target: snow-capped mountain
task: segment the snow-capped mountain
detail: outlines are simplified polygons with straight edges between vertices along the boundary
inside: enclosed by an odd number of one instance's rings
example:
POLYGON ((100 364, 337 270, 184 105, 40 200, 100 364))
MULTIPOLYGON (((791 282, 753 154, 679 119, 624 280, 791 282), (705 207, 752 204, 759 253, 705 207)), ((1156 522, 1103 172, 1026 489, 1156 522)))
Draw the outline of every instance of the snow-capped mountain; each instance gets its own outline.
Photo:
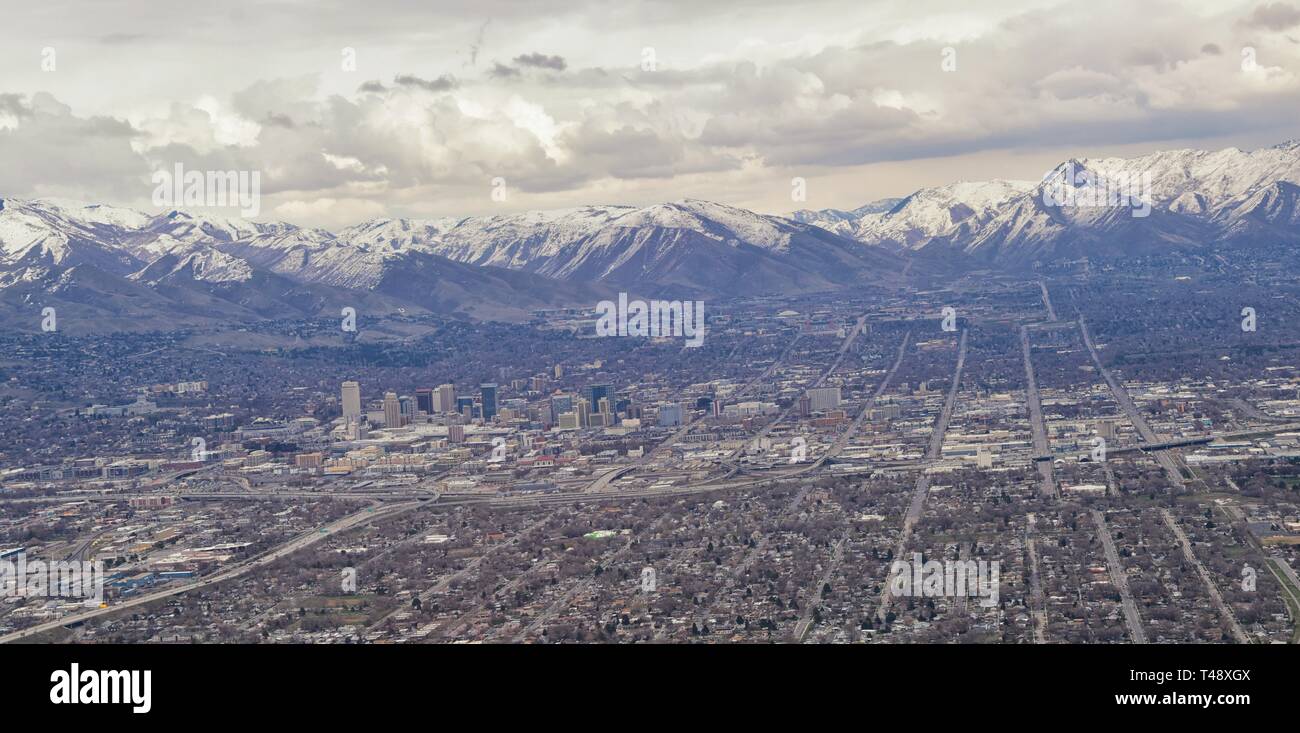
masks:
POLYGON ((852 236, 857 240, 891 244, 909 249, 917 249, 935 237, 957 237, 976 230, 994 216, 1000 208, 1032 188, 1034 182, 994 180, 980 183, 959 182, 940 187, 922 189, 903 199, 886 211, 866 213, 856 221, 852 236))
MULTIPOLYGON (((404 308, 475 318, 520 319, 535 309, 597 302, 610 294, 600 285, 557 282, 527 273, 461 264, 419 249, 349 242, 323 230, 196 216, 178 210, 152 216, 129 210, 57 201, 4 199, 0 201, 0 310, 26 313, 54 303, 86 317, 61 321, 72 330, 79 321, 105 328, 154 328, 208 322, 337 314, 342 306, 352 306, 363 312, 384 313, 404 308)), ((12 318, 10 322, 33 325, 32 318, 12 318)))
POLYGON ((505 267, 572 282, 600 282, 655 294, 707 295, 711 297, 820 290, 893 276, 902 271, 903 261, 884 252, 863 248, 820 227, 711 202, 690 199, 644 207, 606 206, 467 219, 423 243, 429 251, 464 263, 505 267))
POLYGON ((810 224, 844 236, 852 237, 858 220, 869 214, 882 214, 890 210, 903 200, 902 198, 886 198, 871 202, 851 210, 830 209, 814 210, 803 209, 792 213, 791 218, 802 223, 810 224))
POLYGON ((869 204, 861 214, 846 217, 844 211, 798 212, 802 221, 832 221, 834 230, 869 245, 962 254, 1010 267, 1088 255, 1121 256, 1172 247, 1196 247, 1218 242, 1235 242, 1245 247, 1258 240, 1296 242, 1296 200, 1300 178, 1300 142, 1293 141, 1251 152, 1232 148, 1216 151, 1186 150, 1164 151, 1133 158, 1078 158, 1063 162, 1040 181, 964 182, 917 191, 884 211, 869 204))
POLYGON ((124 316, 131 302, 178 314, 239 319, 322 313, 364 298, 374 308, 391 311, 407 305, 434 312, 493 318, 520 318, 539 308, 596 303, 619 290, 642 295, 710 297, 815 291, 898 278, 906 263, 899 257, 800 222, 703 201, 684 201, 644 207, 606 206, 462 219, 374 220, 337 232, 202 216, 175 210, 152 216, 128 210, 48 201, 0 201, 0 302, 31 304, 59 293, 76 293, 89 308, 97 290, 113 293, 114 312, 124 316))
POLYGON ((495 216, 430 219, 377 219, 336 232, 167 211, 155 216, 123 208, 58 200, 0 199, 0 308, 26 312, 48 301, 69 304, 116 320, 166 325, 212 318, 237 319, 312 316, 359 303, 374 312, 408 308, 480 318, 521 318, 539 308, 592 304, 619 290, 650 297, 711 298, 816 292, 846 287, 889 285, 972 266, 1017 269, 1052 261, 1204 248, 1300 245, 1300 141, 1258 150, 1166 151, 1134 158, 1076 158, 1064 162, 1040 181, 957 182, 847 210, 800 211, 787 219, 693 198, 641 207, 606 205, 495 216))

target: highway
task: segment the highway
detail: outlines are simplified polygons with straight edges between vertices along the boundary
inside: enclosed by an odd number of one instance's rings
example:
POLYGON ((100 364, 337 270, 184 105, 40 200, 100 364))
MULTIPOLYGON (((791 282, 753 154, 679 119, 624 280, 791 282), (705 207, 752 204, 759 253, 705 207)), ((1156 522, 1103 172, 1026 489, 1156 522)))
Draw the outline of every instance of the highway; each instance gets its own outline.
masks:
POLYGON ((95 540, 104 534, 108 530, 102 530, 93 533, 85 539, 79 542, 65 557, 65 561, 70 561, 81 562, 89 560, 89 551, 95 540))
POLYGON ((1134 643, 1146 644, 1147 640, 1137 608, 1133 600, 1127 581, 1127 577, 1115 547, 1103 513, 1094 509, 1091 513, 1102 542, 1113 584, 1121 595, 1121 600, 1126 626, 1134 643))
MULTIPOLYGON (((1154 443, 1142 443, 1107 447, 1107 457, 1129 453, 1154 453, 1197 445, 1206 445, 1223 441, 1234 441, 1254 437, 1260 437, 1300 431, 1300 423, 1287 422, 1264 427, 1260 427, 1167 439, 1154 443)), ((1045 455, 1039 454, 1033 457, 1037 461, 1066 460, 1088 458, 1091 454, 1091 448, 1077 451, 1068 451, 1045 455)))
POLYGON ((110 606, 73 614, 1 636, 0 644, 20 640, 69 625, 116 613, 128 608, 139 606, 236 578, 317 543, 335 534, 379 519, 394 517, 425 504, 419 500, 402 504, 393 504, 380 508, 368 507, 323 526, 308 531, 270 550, 195 581, 130 597, 110 606))
POLYGON ((439 497, 438 493, 430 490, 408 491, 362 492, 343 491, 339 492, 287 491, 270 489, 247 492, 192 492, 172 494, 132 492, 128 493, 94 493, 67 492, 51 495, 0 499, 0 504, 93 502, 123 502, 135 498, 156 498, 167 496, 179 501, 233 500, 238 501, 282 501, 290 499, 315 499, 319 500, 338 499, 369 501, 409 501, 413 499, 435 500, 439 497))

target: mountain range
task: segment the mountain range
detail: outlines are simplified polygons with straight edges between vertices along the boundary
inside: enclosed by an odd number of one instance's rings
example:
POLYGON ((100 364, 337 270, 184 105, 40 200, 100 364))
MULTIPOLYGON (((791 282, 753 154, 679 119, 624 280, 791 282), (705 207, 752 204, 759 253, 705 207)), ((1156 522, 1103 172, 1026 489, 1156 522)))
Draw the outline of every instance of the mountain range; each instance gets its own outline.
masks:
POLYGON ((177 210, 151 215, 124 208, 51 199, 0 199, 0 311, 10 328, 35 329, 42 306, 57 305, 63 323, 82 323, 85 330, 134 330, 264 319, 336 316, 345 305, 370 314, 414 310, 467 318, 516 320, 545 307, 590 307, 620 291, 652 297, 705 299, 818 292, 848 287, 901 285, 916 277, 940 277, 972 267, 1014 269, 1081 257, 1108 257, 1216 245, 1295 244, 1300 236, 1300 141, 1257 150, 1167 151, 1135 158, 1071 159, 1038 181, 997 180, 953 183, 848 209, 803 210, 782 218, 722 204, 692 199, 646 206, 597 206, 486 217, 372 220, 337 232, 198 215, 177 210))
POLYGON ((1296 244, 1300 239, 1297 195, 1300 191, 1300 140, 1251 151, 1230 148, 1218 151, 1186 150, 1163 151, 1135 158, 1084 158, 1065 161, 1037 181, 994 180, 985 182, 961 182, 917 191, 906 197, 877 201, 851 211, 829 210, 795 212, 793 218, 846 236, 864 244, 894 251, 929 252, 954 263, 964 259, 1011 269, 1082 257, 1126 256, 1174 248, 1193 249, 1216 243, 1245 247, 1262 243, 1296 244), (1114 205, 1113 190, 1133 194, 1127 205, 1114 205), (1060 205, 1062 184, 1072 190, 1066 199, 1077 205, 1060 205), (1110 205, 1083 205, 1103 199, 1110 205))

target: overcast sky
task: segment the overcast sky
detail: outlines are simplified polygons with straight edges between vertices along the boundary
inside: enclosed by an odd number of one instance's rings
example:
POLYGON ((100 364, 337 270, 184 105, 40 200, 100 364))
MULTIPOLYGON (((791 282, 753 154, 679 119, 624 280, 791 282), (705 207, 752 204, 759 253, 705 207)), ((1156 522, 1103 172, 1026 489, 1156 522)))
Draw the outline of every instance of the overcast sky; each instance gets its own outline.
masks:
POLYGON ((848 207, 955 180, 1035 178, 1070 156, 1127 155, 1174 147, 1260 147, 1300 136, 1300 2, 964 0, 756 0, 566 1, 292 0, 201 4, 106 0, 5 1, 0 37, 0 197, 57 196, 153 210, 151 171, 181 163, 187 168, 262 171, 262 218, 333 228, 380 216, 464 216, 603 203, 642 204, 694 196, 781 214, 800 208, 848 207), (807 202, 791 201, 791 178, 807 180, 807 202), (505 201, 491 198, 493 178, 505 178, 505 201))

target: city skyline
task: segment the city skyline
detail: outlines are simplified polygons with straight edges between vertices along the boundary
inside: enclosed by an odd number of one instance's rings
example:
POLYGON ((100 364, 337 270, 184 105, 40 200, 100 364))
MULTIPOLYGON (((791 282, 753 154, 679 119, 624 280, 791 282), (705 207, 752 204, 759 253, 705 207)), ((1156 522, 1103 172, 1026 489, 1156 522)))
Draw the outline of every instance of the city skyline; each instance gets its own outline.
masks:
MULTIPOLYGON (((204 695, 220 697, 215 715, 301 717, 315 703, 336 727, 353 709, 370 723, 406 709, 424 716, 505 668, 528 680, 511 707, 584 691, 678 679, 667 666, 636 672, 647 644, 746 655, 745 670, 702 664, 684 686, 741 701, 756 679, 750 655, 868 654, 904 691, 894 707, 1119 712, 1128 707, 1285 711, 1288 646, 1300 644, 1300 96, 1300 5, 1297 0, 868 2, 565 0, 452 2, 251 0, 211 7, 52 0, 5 14, 0 27, 0 525, 0 636, 15 709, 48 704, 42 720, 194 717, 204 695), (619 657, 595 684, 555 671, 541 646, 603 645, 619 657), (503 667, 485 644, 539 665, 503 667)), ((804 675, 813 701, 838 692, 832 675, 804 675)))

